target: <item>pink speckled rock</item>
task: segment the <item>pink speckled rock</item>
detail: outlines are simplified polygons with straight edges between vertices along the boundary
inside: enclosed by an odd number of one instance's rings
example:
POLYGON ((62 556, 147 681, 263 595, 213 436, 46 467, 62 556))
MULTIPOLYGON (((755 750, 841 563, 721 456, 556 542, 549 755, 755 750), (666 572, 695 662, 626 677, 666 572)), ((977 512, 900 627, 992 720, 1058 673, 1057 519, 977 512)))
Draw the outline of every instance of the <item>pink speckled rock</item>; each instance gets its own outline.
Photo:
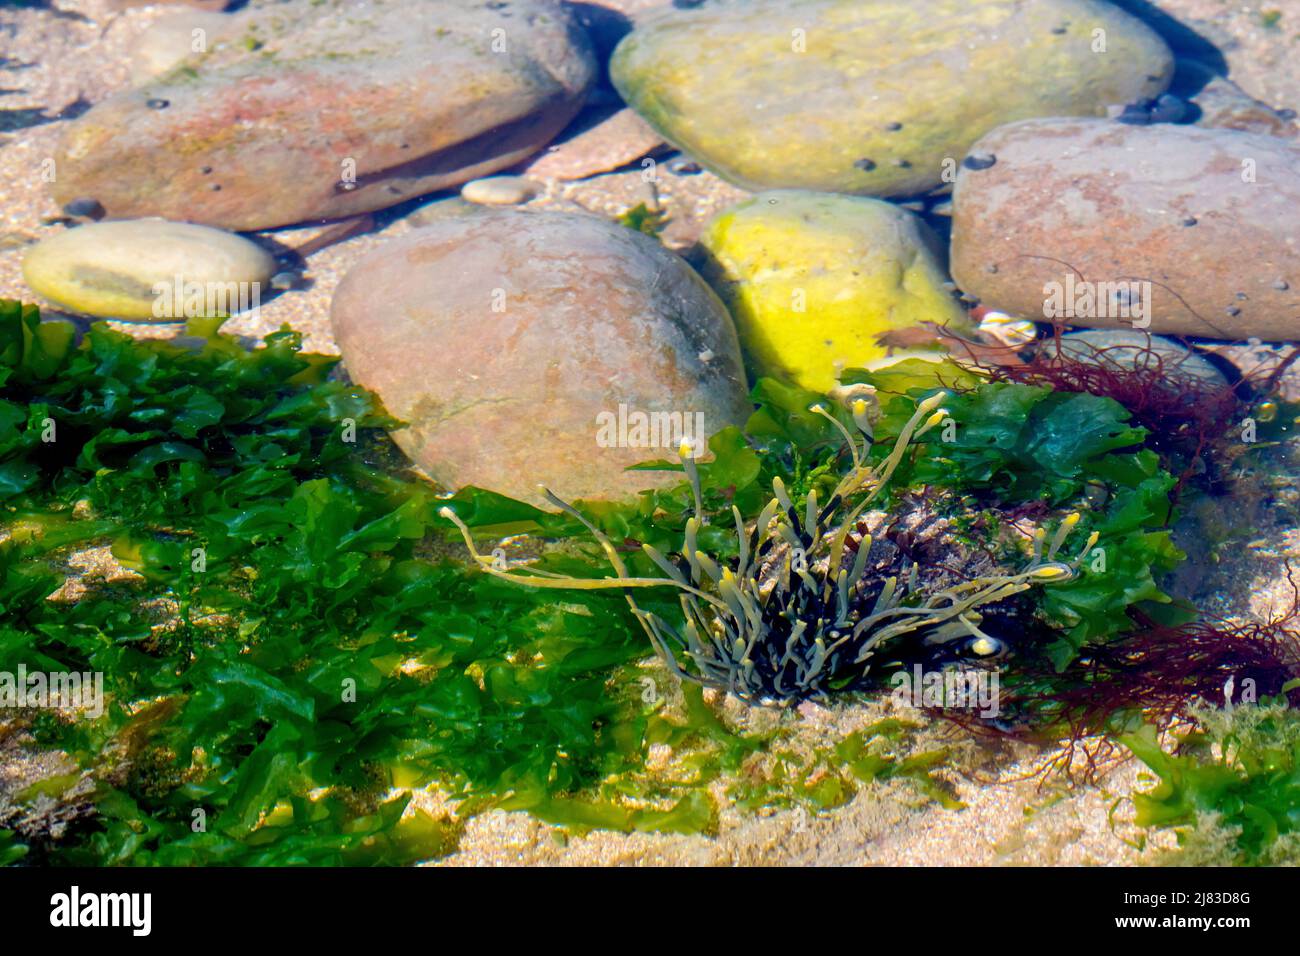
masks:
POLYGON ((1102 120, 1051 119, 1021 122, 999 128, 976 143, 958 178, 954 196, 951 273, 961 288, 995 309, 1042 320, 1050 290, 1066 287, 1078 295, 1085 281, 1102 296, 1087 312, 1066 319, 1071 324, 1099 327, 1135 325, 1148 331, 1231 339, 1293 340, 1300 337, 1300 150, 1293 140, 1239 131, 1168 125, 1138 126, 1102 120), (1149 313, 1149 328, 1125 318, 1111 297, 1135 288, 1148 296, 1141 309, 1149 313))
POLYGON ((207 47, 142 87, 112 96, 69 125, 57 157, 56 200, 93 196, 115 218, 154 216, 245 230, 367 212, 511 166, 543 146, 578 112, 596 72, 588 41, 563 8, 550 0, 291 0, 231 14, 232 21, 207 47))
POLYGON ((638 462, 675 457, 676 441, 663 430, 656 446, 639 440, 632 429, 601 432, 611 420, 635 421, 635 413, 677 415, 697 439, 744 420, 750 409, 735 330, 722 303, 686 263, 651 238, 597 216, 495 209, 472 217, 442 221, 383 246, 352 269, 340 284, 330 308, 334 333, 352 379, 378 393, 391 412, 410 426, 393 434, 400 447, 435 479, 452 489, 473 484, 539 503, 538 483, 567 498, 619 498, 651 486, 681 480, 680 474, 624 471, 638 462))

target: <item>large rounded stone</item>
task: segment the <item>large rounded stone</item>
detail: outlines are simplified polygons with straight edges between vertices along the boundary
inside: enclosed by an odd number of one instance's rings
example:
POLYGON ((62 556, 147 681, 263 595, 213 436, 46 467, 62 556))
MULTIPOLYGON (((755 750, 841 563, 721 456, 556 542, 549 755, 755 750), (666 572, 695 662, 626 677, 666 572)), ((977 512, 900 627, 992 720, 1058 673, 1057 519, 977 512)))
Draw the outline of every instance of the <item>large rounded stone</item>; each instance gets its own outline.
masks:
POLYGON ((577 113, 596 71, 587 41, 561 7, 546 0, 289 0, 236 13, 204 52, 194 54, 154 81, 107 99, 70 124, 56 159, 55 199, 93 196, 114 218, 152 215, 247 230, 367 212, 511 166, 543 146, 577 113))
POLYGON ((955 190, 951 269, 961 288, 994 308, 1024 316, 1092 327, 1124 327, 1215 338, 1289 340, 1300 336, 1300 148, 1293 141, 1244 132, 1169 125, 1137 126, 1102 121, 1057 119, 1018 123, 992 132, 972 150, 996 159, 988 168, 963 170, 955 190))
POLYGON ((731 309, 747 360, 755 374, 780 377, 816 391, 826 391, 835 384, 837 367, 860 367, 885 356, 888 348, 879 340, 891 331, 927 323, 960 328, 967 326, 965 314, 946 290, 938 242, 919 218, 885 201, 804 191, 770 191, 723 211, 709 223, 700 243, 707 256, 702 273, 731 309))
POLYGON ((723 305, 686 263, 646 235, 594 216, 493 209, 476 216, 439 222, 379 248, 344 277, 330 307, 334 332, 351 378, 378 393, 391 413, 410 425, 393 434, 399 445, 436 480, 449 487, 476 485, 540 503, 535 486, 542 483, 564 497, 617 498, 673 478, 662 473, 624 471, 635 462, 674 457, 681 438, 698 441, 730 424, 742 424, 750 408, 734 329, 723 305))
POLYGON ((181 321, 188 318, 221 316, 258 307, 277 264, 272 254, 245 238, 210 227, 153 219, 92 223, 69 230, 33 246, 23 260, 23 274, 30 288, 67 309, 97 317, 147 321, 181 321))
POLYGON ((792 187, 890 197, 920 193, 950 180, 968 147, 983 134, 1005 122, 1039 116, 1105 115, 1106 107, 1156 95, 1166 88, 1173 73, 1172 55, 1159 37, 1138 20, 1098 0, 804 0, 747 0, 672 11, 641 22, 619 45, 611 61, 611 76, 625 100, 669 140, 723 177, 748 188, 792 187))

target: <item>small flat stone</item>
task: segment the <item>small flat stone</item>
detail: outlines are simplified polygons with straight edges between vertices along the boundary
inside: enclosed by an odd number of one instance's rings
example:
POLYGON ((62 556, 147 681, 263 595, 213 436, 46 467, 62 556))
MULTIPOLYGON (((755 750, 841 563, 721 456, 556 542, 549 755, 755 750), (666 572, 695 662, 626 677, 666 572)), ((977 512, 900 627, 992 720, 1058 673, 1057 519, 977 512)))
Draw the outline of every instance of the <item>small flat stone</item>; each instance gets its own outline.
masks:
POLYGON ((540 184, 530 178, 515 176, 494 176, 469 181, 461 188, 461 197, 468 202, 480 205, 508 206, 523 204, 536 196, 540 191, 540 184))
POLYGON ((525 167, 525 172, 531 176, 569 181, 582 179, 621 168, 650 154, 664 145, 664 139, 632 110, 623 107, 613 110, 595 111, 592 117, 582 117, 554 144, 525 167))

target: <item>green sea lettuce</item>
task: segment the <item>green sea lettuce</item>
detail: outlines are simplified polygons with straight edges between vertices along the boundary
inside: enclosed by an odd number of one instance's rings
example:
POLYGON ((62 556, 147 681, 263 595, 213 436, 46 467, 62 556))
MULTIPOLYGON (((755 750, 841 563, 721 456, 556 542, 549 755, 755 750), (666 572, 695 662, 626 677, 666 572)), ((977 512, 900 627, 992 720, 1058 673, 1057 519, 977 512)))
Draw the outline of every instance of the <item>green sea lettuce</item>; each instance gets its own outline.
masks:
MULTIPOLYGON (((437 510, 446 506, 484 537, 529 533, 545 542, 537 566, 575 576, 605 576, 609 568, 578 522, 478 488, 446 495, 407 472, 384 432, 399 427, 369 393, 332 375, 336 358, 302 353, 300 335, 283 328, 252 350, 213 330, 197 345, 138 340, 96 323, 77 341, 67 323, 41 323, 36 309, 0 302, 0 495, 8 537, 0 541, 0 667, 103 672, 107 710, 94 721, 49 711, 15 714, 42 748, 65 751, 93 784, 93 811, 60 840, 0 833, 0 859, 76 864, 406 863, 450 851, 458 824, 413 810, 403 792, 436 782, 469 814, 494 805, 526 810, 557 825, 653 831, 708 831, 717 818, 706 784, 768 744, 764 738, 734 734, 687 688, 683 714, 670 718, 643 704, 636 685, 650 650, 620 595, 601 591, 535 592, 492 579, 446 555, 451 528, 437 510), (652 742, 693 752, 697 776, 678 786, 644 782, 645 755, 652 742), (97 549, 126 571, 77 573, 69 561, 97 549), (63 594, 70 572, 84 593, 63 594)), ((1085 519, 1115 546, 1124 575, 1082 579, 1073 598, 1063 588, 1044 612, 1062 620, 1068 653, 1119 628, 1127 602, 1162 599, 1151 576, 1176 558, 1163 533, 1169 480, 1114 404, 965 379, 948 404, 960 440, 922 448, 899 470, 905 484, 930 483, 990 502, 1041 500, 1061 509, 1075 507, 1091 481, 1108 489, 1109 505, 1085 519)), ((798 496, 834 483, 844 468, 834 427, 806 409, 824 397, 762 380, 749 425, 715 434, 700 470, 706 514, 758 513, 776 476, 798 496)), ((582 504, 582 510, 615 541, 675 551, 694 502, 686 483, 621 502, 582 504)), ((882 396, 935 389, 935 379, 905 368, 876 379, 882 396)), ((700 545, 724 557, 735 540, 720 520, 701 530, 700 545)), ((885 439, 901 411, 885 400, 877 437, 885 439)), ((659 615, 675 613, 671 594, 641 601, 659 615)), ((869 741, 842 759, 866 769, 869 741)))

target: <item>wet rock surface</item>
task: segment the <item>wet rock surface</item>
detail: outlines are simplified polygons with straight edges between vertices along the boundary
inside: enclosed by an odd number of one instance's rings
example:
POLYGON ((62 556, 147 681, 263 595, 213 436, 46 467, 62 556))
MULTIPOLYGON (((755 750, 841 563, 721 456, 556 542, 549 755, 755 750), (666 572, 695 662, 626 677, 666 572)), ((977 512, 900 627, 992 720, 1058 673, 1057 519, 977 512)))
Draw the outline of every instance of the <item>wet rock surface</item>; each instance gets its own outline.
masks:
POLYGON ((68 127, 55 160, 59 171, 53 189, 56 201, 91 195, 116 218, 152 215, 237 229, 258 229, 370 211, 508 167, 543 147, 577 113, 596 72, 588 41, 561 6, 540 0, 429 1, 414 5, 393 0, 291 0, 240 12, 205 52, 191 55, 156 80, 104 100, 68 127))
POLYGON ((32 247, 23 260, 24 277, 33 290, 66 308, 90 316, 141 321, 183 321, 189 317, 206 317, 258 306, 262 295, 270 293, 269 282, 277 266, 274 257, 259 245, 239 236, 210 227, 152 219, 92 223, 72 229, 32 247))
POLYGON ((1163 41, 1140 22, 1110 5, 1089 0, 1040 0, 1031 4, 1002 0, 886 0, 868 5, 846 0, 759 0, 749 3, 714 3, 667 11, 639 22, 614 52, 610 77, 629 104, 670 141, 728 180, 749 188, 800 188, 889 197, 917 194, 943 184, 974 140, 996 126, 1019 119, 1057 115, 1105 115, 1107 106, 1160 95, 1173 75, 1173 59, 1163 41))
POLYGON ((893 331, 926 322, 963 326, 966 316, 946 289, 941 250, 934 236, 916 216, 880 200, 792 190, 764 192, 714 217, 701 240, 704 275, 732 310, 747 359, 755 375, 776 375, 811 389, 826 390, 835 385, 837 368, 862 366, 887 354, 881 339, 893 331))
POLYGON ((332 325, 351 378, 378 393, 391 413, 410 424, 393 435, 404 451, 441 483, 454 489, 471 484, 537 502, 539 483, 568 498, 618 498, 655 483, 655 473, 624 471, 628 466, 657 458, 674 459, 678 441, 742 422, 750 410, 734 328, 721 302, 681 259, 647 236, 592 216, 496 210, 478 216, 444 220, 386 245, 356 266, 342 282, 332 305, 332 325), (675 415, 688 435, 661 428, 657 443, 636 431, 637 415, 675 415))
POLYGON ((1049 119, 1008 125, 983 138, 971 152, 997 158, 992 166, 962 169, 955 190, 951 268, 959 287, 991 307, 1026 317, 1097 327, 1130 327, 1211 338, 1285 340, 1300 334, 1300 224, 1294 212, 1300 202, 1300 149, 1290 140, 1237 131, 1166 125, 1140 126, 1097 120, 1049 119))

